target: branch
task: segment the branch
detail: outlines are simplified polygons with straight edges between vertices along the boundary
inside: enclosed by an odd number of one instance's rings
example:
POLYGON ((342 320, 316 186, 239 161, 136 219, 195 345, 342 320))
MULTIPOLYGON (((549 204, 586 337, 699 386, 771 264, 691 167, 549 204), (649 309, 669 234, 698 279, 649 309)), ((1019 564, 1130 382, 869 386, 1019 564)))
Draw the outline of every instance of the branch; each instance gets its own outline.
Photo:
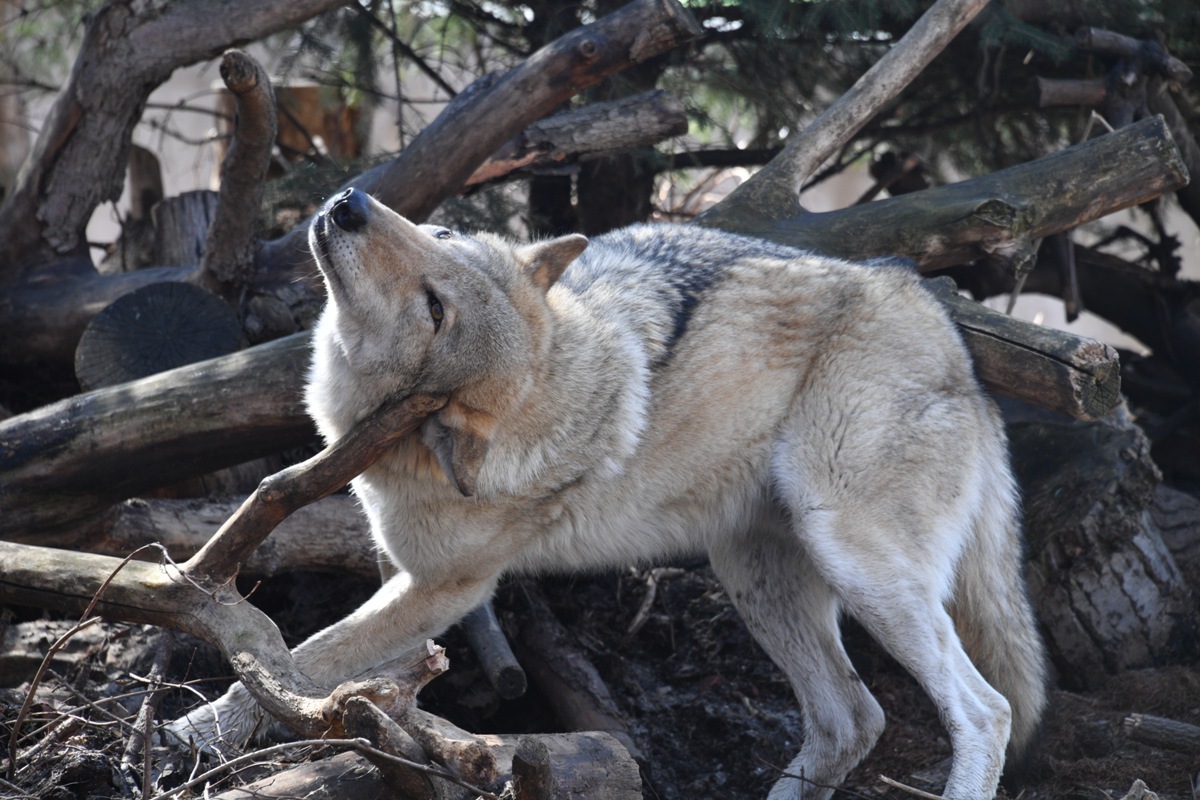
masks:
POLYGON ((665 91, 656 90, 607 102, 591 104, 552 116, 531 125, 490 156, 465 182, 470 186, 506 177, 517 171, 536 171, 561 167, 567 164, 594 159, 613 153, 648 147, 664 139, 687 133, 688 124, 682 102, 665 91))
MULTIPOLYGON (((689 12, 675 0, 637 0, 589 25, 573 30, 537 51, 520 65, 501 76, 482 79, 466 89, 392 161, 364 173, 347 184, 367 192, 410 220, 421 221, 450 193, 461 189, 476 168, 505 142, 532 123, 550 113, 575 94, 632 65, 672 50, 704 33, 689 12)), ((259 254, 259 264, 279 263, 293 267, 310 264, 311 255, 296 244, 308 227, 301 225, 287 236, 266 244, 259 254)))
POLYGON ((992 310, 958 294, 952 280, 947 277, 930 280, 931 289, 946 306, 957 324, 974 362, 980 380, 995 391, 1042 407, 1055 409, 1084 420, 1102 417, 1120 401, 1120 370, 1117 352, 1106 344, 1053 329, 1029 324, 992 310))
POLYGON ((237 111, 233 136, 222 166, 220 192, 215 217, 209 229, 200 266, 202 282, 236 307, 241 293, 250 277, 258 244, 257 225, 271 153, 276 139, 278 124, 274 93, 265 70, 251 57, 239 50, 229 50, 223 57, 220 73, 228 89, 235 96, 237 111))
POLYGON ((203 548, 182 567, 183 574, 191 579, 216 585, 224 584, 236 575, 240 565, 280 522, 298 508, 325 497, 340 489, 365 470, 385 452, 419 426, 427 416, 445 406, 447 398, 413 395, 383 406, 355 424, 351 430, 316 456, 266 478, 203 548))
POLYGON ((931 271, 1002 252, 1022 240, 1040 238, 1078 226, 1154 198, 1187 184, 1190 175, 1163 119, 1153 117, 1030 162, 973 179, 831 212, 806 214, 756 224, 751 233, 769 239, 849 259, 862 259, 895 254, 917 262, 922 271, 931 271))
POLYGON ((783 152, 726 198, 696 220, 701 224, 738 232, 754 232, 766 222, 791 216, 801 211, 798 198, 801 187, 823 162, 838 152, 875 114, 904 90, 986 4, 988 0, 938 0, 901 39, 844 94, 831 106, 789 141, 783 152))
POLYGON ((236 42, 252 41, 294 26, 318 14, 342 5, 342 0, 248 0, 236 3, 199 0, 187 3, 108 3, 91 17, 67 85, 59 93, 16 185, 0 207, 0 238, 10 256, 0 260, 0 287, 25 279, 33 269, 67 252, 87 261, 83 231, 97 205, 107 200, 117 201, 122 189, 133 128, 141 117, 149 93, 169 77, 175 68, 215 56, 236 42))

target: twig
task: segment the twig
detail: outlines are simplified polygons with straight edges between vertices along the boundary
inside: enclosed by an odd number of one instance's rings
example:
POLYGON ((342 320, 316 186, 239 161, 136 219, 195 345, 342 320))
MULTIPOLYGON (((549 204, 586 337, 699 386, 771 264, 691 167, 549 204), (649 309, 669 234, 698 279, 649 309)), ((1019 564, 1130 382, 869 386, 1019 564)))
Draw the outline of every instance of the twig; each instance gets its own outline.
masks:
POLYGON ((28 713, 41 680, 49 668, 53 656, 77 633, 100 621, 100 616, 90 616, 105 590, 127 564, 146 547, 142 547, 131 553, 116 566, 95 592, 81 617, 81 621, 66 632, 52 644, 31 681, 27 694, 14 722, 10 736, 8 776, 9 780, 15 779, 19 735, 24 719, 28 713))
POLYGON ((945 800, 943 796, 930 793, 924 791, 907 785, 880 774, 879 778, 882 782, 894 788, 914 796, 928 800, 945 800))

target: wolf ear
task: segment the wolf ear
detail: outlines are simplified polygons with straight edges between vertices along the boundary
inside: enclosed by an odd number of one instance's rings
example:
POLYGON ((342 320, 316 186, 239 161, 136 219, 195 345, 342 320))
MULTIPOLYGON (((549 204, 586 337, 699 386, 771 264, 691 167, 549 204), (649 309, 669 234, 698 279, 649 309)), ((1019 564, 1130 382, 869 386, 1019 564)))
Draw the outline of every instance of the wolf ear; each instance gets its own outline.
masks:
POLYGON ((559 279, 571 262, 581 254, 588 244, 588 238, 575 233, 549 240, 526 245, 518 249, 516 254, 523 267, 524 271, 537 286, 546 291, 559 279))
POLYGON ((477 486, 478 474, 487 451, 488 439, 466 430, 449 428, 436 418, 430 418, 424 426, 422 440, 433 452, 445 475, 464 497, 475 496, 477 486))

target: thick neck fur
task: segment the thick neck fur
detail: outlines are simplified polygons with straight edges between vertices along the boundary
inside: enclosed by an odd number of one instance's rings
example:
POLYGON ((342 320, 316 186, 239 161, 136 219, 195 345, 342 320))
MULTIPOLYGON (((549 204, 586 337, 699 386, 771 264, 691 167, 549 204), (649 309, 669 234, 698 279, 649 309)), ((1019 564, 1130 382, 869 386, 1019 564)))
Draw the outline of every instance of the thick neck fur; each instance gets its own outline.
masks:
POLYGON ((599 474, 618 474, 637 447, 645 424, 649 374, 644 344, 633 330, 618 322, 599 319, 577 301, 570 292, 552 289, 548 296, 551 318, 548 342, 537 362, 531 366, 528 391, 521 405, 498 419, 486 468, 486 487, 498 493, 549 493, 577 480, 585 472, 598 469, 599 474))

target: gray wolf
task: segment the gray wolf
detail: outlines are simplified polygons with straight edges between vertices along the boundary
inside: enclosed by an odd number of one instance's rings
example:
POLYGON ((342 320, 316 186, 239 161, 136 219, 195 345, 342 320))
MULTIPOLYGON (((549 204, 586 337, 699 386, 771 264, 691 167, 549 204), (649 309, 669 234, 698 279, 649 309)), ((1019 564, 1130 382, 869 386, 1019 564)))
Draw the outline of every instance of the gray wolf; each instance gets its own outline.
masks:
MULTIPOLYGON (((1022 582, 1016 493, 998 410, 980 390, 956 329, 910 268, 848 263, 696 226, 636 226, 588 240, 578 234, 525 245, 413 224, 353 189, 331 200, 313 224, 310 241, 328 288, 327 306, 316 328, 307 404, 325 440, 333 441, 387 399, 416 392, 449 394, 449 404, 353 483, 378 545, 398 571, 364 607, 295 648, 297 663, 319 684, 332 687, 439 633, 490 596, 503 574, 602 568, 704 552, 751 631, 788 678, 803 708, 803 747, 770 792, 771 799, 827 797, 877 742, 885 716, 842 650, 838 617, 849 613, 914 676, 936 705, 953 746, 946 798, 992 798, 1006 758, 1029 745, 1045 703, 1043 651, 1022 582)), ((173 730, 209 741, 219 734, 246 737, 259 713, 246 691, 236 686, 225 697, 173 723, 173 730)))

